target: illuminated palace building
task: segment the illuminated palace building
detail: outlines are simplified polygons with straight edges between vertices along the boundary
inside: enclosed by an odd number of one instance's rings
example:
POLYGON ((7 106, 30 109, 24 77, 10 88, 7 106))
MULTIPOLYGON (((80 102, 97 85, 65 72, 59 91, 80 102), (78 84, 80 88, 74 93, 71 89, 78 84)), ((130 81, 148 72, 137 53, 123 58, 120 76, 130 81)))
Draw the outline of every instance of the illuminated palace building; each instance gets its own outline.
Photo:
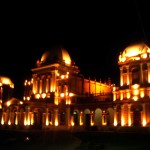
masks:
POLYGON ((11 98, 4 101, 2 97, 4 93, 1 80, 1 110, 0 114, 1 120, 1 125, 25 126, 29 126, 47 128, 58 126, 68 127, 75 126, 95 126, 99 127, 104 126, 146 126, 150 125, 150 47, 143 43, 128 46, 119 56, 120 78, 120 86, 116 88, 115 84, 111 84, 110 78, 105 82, 93 80, 89 78, 87 79, 81 74, 79 69, 71 59, 66 49, 59 47, 53 48, 45 52, 37 62, 35 68, 31 69, 32 73, 32 80, 26 80, 24 84, 24 93, 23 100, 19 100, 15 98, 11 98))

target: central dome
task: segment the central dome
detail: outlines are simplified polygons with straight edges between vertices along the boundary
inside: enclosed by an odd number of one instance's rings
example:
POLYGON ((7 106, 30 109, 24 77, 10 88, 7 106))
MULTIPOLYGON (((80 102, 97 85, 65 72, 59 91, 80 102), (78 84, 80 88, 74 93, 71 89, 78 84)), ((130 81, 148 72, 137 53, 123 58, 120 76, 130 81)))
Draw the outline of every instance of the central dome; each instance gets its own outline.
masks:
POLYGON ((71 63, 71 59, 69 54, 66 49, 65 49, 61 47, 57 47, 53 48, 49 50, 45 51, 46 52, 42 55, 41 60, 41 64, 43 65, 47 65, 53 63, 59 62, 60 63, 65 63, 66 65, 70 65, 71 63))
POLYGON ((0 76, 0 84, 2 84, 14 86, 14 84, 11 80, 10 78, 4 76, 0 76))

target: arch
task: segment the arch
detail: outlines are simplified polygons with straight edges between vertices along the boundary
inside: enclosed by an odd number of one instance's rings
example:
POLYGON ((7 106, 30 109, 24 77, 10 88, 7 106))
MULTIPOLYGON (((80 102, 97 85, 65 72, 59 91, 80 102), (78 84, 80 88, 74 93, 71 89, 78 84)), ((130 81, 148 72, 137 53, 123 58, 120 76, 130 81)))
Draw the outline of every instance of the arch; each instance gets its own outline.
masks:
POLYGON ((101 126, 102 124, 102 110, 99 108, 98 107, 95 111, 94 120, 95 125, 97 126, 101 126))
POLYGON ((132 66, 131 70, 132 76, 132 84, 135 84, 140 83, 140 71, 139 66, 132 66))
POLYGON ((141 122, 142 116, 141 117, 142 109, 143 109, 141 105, 132 105, 131 108, 133 121, 132 119, 132 125, 135 126, 141 126, 141 122))
POLYGON ((59 125, 65 125, 66 123, 66 112, 65 111, 61 111, 59 115, 60 115, 59 125))
POLYGON ((114 119, 114 112, 113 108, 108 108, 107 111, 108 111, 107 120, 107 125, 113 125, 114 119))
POLYGON ((54 116, 54 110, 50 109, 49 112, 49 122, 51 126, 53 124, 54 116))
POLYGON ((79 125, 79 112, 80 114, 79 110, 74 110, 73 113, 73 119, 75 127, 77 125, 79 125))
POLYGON ((34 122, 35 123, 33 123, 35 128, 41 128, 42 126, 42 110, 39 108, 34 108, 33 113, 34 118, 33 116, 34 120, 33 118, 34 122))
POLYGON ((121 105, 117 104, 119 105, 116 105, 116 115, 117 125, 120 126, 121 124, 121 105))
POLYGON ((90 126, 90 109, 85 109, 84 112, 84 125, 86 126, 90 126))

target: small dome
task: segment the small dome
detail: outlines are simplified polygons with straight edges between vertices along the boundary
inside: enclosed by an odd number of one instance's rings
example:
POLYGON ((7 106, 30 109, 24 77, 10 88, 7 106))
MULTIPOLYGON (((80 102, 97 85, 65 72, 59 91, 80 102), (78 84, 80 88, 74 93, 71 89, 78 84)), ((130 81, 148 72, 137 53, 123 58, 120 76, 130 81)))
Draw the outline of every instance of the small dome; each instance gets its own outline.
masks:
POLYGON ((148 48, 149 47, 145 45, 147 44, 141 43, 133 45, 127 47, 123 52, 126 57, 130 57, 138 55, 142 53, 143 53, 147 52, 148 48))
POLYGON ((71 63, 71 59, 69 54, 66 49, 65 49, 61 47, 56 47, 50 50, 44 51, 46 52, 42 55, 40 64, 43 65, 45 65, 58 62, 60 63, 63 62, 67 65, 70 65, 71 63))
POLYGON ((138 60, 141 58, 138 56, 148 53, 150 53, 150 48, 144 43, 136 43, 138 44, 131 45, 125 48, 123 52, 119 55, 119 62, 123 62, 127 60, 129 60, 134 58, 135 60, 135 57, 137 61, 138 60))

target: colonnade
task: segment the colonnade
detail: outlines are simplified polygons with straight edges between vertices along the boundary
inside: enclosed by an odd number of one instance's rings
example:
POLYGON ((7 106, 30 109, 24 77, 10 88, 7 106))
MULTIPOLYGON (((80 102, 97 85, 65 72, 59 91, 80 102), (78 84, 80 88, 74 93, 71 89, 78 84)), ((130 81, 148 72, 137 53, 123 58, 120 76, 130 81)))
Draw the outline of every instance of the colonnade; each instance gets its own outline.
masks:
MULTIPOLYGON (((133 117, 137 117, 132 115, 134 115, 133 112, 137 110, 132 109, 134 110, 131 110, 132 106, 131 104, 122 104, 120 107, 120 112, 118 107, 117 105, 115 106, 114 107, 114 126, 117 126, 119 124, 122 126, 130 126, 134 124, 134 120, 133 117), (119 114, 118 113, 120 113, 120 118, 119 116, 118 118, 119 114)), ((141 110, 138 110, 140 114, 140 121, 142 122, 138 122, 143 126, 145 126, 147 124, 146 115, 145 103, 144 103, 140 106, 142 106, 141 110)))
MULTIPOLYGON (((51 110, 50 108, 45 108, 45 112, 41 112, 37 109, 36 108, 32 110, 31 107, 27 106, 23 109, 24 108, 18 109, 16 110, 15 108, 11 107, 5 111, 2 112, 1 117, 1 125, 13 125, 26 126, 30 126, 38 124, 39 126, 39 123, 42 127, 55 126, 60 126, 61 124, 61 113, 59 109, 57 107, 51 110), (38 119, 39 121, 39 122, 37 121, 38 119)), ((88 113, 84 113, 84 111, 75 110, 72 112, 70 107, 68 105, 65 110, 65 126, 70 126, 79 125, 77 126, 87 125, 91 126, 95 125, 95 112, 93 111, 89 111, 88 113), (74 112, 76 112, 76 113, 78 120, 76 120, 74 116, 74 112), (86 115, 89 115, 89 121, 88 119, 86 115), (89 124, 86 123, 89 122, 89 124)), ((107 125, 107 114, 103 113, 101 115, 101 124, 98 125, 107 125)), ((104 110, 103 112, 105 112, 104 110)))

